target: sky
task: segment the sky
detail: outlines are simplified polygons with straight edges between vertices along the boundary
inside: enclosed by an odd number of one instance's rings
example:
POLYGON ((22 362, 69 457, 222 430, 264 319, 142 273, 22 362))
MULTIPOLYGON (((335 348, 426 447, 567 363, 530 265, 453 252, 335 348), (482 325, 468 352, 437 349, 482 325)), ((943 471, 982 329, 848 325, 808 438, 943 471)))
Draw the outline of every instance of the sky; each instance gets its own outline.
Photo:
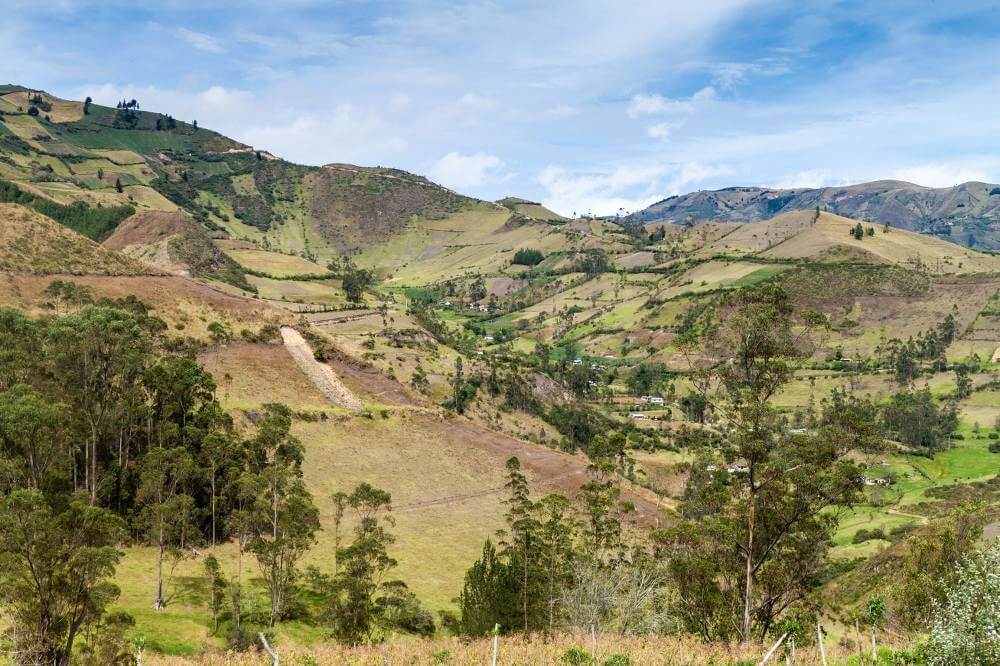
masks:
POLYGON ((892 178, 939 188, 971 180, 1000 182, 1000 2, 777 0, 584 0, 534 1, 280 0, 123 2, 119 0, 5 0, 0 80, 49 91, 57 96, 112 104, 120 98, 137 98, 143 109, 169 113, 296 162, 316 165, 336 162, 397 167, 424 175, 463 193, 487 199, 512 195, 540 201, 562 214, 631 212, 673 194, 738 185, 810 187, 892 178))

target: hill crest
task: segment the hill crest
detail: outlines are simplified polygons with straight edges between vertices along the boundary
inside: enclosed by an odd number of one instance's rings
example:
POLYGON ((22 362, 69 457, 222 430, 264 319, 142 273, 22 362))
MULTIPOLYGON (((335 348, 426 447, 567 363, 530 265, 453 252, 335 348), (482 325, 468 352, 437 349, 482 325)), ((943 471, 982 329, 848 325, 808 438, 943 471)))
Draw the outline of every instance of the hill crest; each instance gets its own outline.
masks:
POLYGON ((688 220, 703 221, 758 222, 789 211, 820 209, 846 217, 932 235, 971 247, 988 250, 1000 250, 1000 185, 972 181, 951 187, 933 188, 896 180, 879 180, 873 182, 833 187, 784 189, 736 186, 715 190, 704 190, 666 198, 630 216, 629 221, 639 223, 661 222, 682 223, 688 220))

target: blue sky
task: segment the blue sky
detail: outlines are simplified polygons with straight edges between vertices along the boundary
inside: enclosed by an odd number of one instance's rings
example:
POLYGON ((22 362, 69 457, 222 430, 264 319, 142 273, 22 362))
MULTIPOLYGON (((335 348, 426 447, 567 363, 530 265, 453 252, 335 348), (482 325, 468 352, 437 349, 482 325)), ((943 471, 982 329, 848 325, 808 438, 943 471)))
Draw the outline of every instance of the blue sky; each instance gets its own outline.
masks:
POLYGON ((465 193, 492 199, 510 194, 540 200, 563 213, 631 211, 671 194, 733 185, 818 186, 894 177, 936 187, 971 180, 1000 181, 1000 3, 710 0, 700 2, 597 0, 458 2, 259 0, 232 2, 80 0, 8 0, 1 35, 0 79, 47 90, 59 96, 109 102, 135 96, 143 107, 191 120, 294 161, 312 164, 340 162, 399 167, 425 175, 465 193))

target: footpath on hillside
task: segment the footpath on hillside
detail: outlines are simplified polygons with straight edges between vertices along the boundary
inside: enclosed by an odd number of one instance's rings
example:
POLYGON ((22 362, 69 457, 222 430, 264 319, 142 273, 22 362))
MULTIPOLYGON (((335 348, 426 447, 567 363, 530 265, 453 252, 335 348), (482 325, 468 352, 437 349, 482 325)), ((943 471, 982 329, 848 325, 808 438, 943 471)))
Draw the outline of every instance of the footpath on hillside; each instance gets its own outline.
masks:
POLYGON ((360 410, 364 406, 343 384, 338 376, 328 365, 321 363, 315 359, 311 348, 301 334, 293 328, 285 326, 280 329, 284 345, 298 366, 318 389, 336 405, 349 409, 360 410))
MULTIPOLYGON (((421 418, 430 418, 441 428, 496 458, 499 464, 515 455, 529 473, 530 485, 539 490, 560 492, 573 496, 588 479, 586 459, 498 432, 463 417, 444 418, 441 412, 423 407, 413 400, 399 383, 371 367, 335 358, 326 363, 316 362, 311 348, 299 332, 290 327, 282 327, 281 333, 286 347, 295 361, 316 387, 338 405, 359 410, 364 406, 356 396, 360 395, 382 404, 405 408, 421 418)), ((663 511, 672 504, 649 490, 627 482, 623 489, 623 497, 635 505, 637 522, 649 526, 659 526, 663 511)), ((506 487, 491 487, 467 494, 432 497, 393 507, 399 511, 417 511, 437 506, 448 505, 503 492, 506 487)))

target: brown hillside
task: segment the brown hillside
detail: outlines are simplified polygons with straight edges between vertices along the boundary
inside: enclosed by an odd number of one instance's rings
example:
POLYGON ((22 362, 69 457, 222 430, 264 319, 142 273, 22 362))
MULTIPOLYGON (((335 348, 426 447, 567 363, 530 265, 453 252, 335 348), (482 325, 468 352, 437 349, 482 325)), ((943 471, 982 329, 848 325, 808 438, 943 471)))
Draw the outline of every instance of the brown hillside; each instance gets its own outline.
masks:
POLYGON ((184 213, 177 211, 144 210, 124 220, 110 237, 104 241, 104 246, 122 253, 156 267, 174 273, 216 279, 246 290, 251 288, 246 282, 243 269, 232 259, 219 249, 201 226, 184 213))
POLYGON ((185 230, 189 221, 188 215, 178 212, 154 211, 143 211, 132 216, 123 221, 109 238, 102 242, 104 246, 117 251, 125 250, 131 246, 142 245, 152 245, 171 236, 177 235, 185 230))
POLYGON ((104 247, 65 227, 51 219, 26 207, 15 204, 0 204, 0 271, 40 274, 68 273, 76 275, 91 274, 120 276, 149 274, 157 272, 131 258, 104 247))

